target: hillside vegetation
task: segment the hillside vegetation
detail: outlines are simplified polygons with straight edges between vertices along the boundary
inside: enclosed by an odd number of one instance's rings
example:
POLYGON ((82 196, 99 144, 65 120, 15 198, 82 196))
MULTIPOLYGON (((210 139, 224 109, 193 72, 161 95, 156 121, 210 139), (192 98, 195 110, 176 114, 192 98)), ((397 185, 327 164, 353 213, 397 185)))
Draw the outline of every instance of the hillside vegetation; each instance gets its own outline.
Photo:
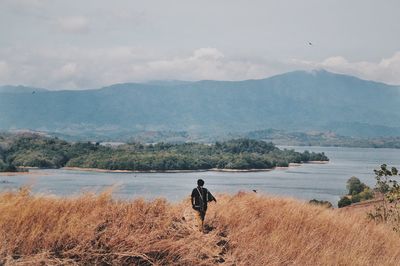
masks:
POLYGON ((322 71, 296 71, 259 80, 231 81, 165 82, 140 84, 136 83, 118 84, 95 90, 71 91, 47 91, 17 87, 0 90, 0 129, 23 129, 42 130, 50 132, 61 132, 72 135, 84 133, 101 136, 117 135, 125 131, 150 130, 165 130, 180 131, 190 129, 191 132, 240 132, 271 128, 300 131, 318 130, 323 131, 333 131, 340 135, 369 137, 378 136, 399 136, 400 129, 400 87, 364 80, 349 76, 322 71), (385 103, 384 109, 378 103, 385 103))
POLYGON ((112 265, 291 265, 396 265, 400 260, 400 237, 389 227, 369 222, 364 214, 338 211, 312 205, 294 200, 261 196, 254 193, 239 193, 233 196, 219 195, 217 204, 210 205, 206 220, 206 232, 202 233, 195 227, 189 199, 177 204, 172 204, 160 198, 150 202, 139 199, 128 201, 113 200, 107 193, 97 196, 88 194, 73 198, 58 198, 46 196, 32 196, 25 188, 19 192, 0 194, 0 264, 13 265, 112 265))
MULTIPOLYGON (((251 139, 268 141, 278 145, 301 146, 323 146, 327 147, 331 146, 338 147, 348 147, 371 148, 400 148, 400 137, 396 136, 390 137, 384 137, 366 138, 343 136, 330 132, 288 132, 281 130, 267 129, 265 130, 261 130, 249 132, 241 135, 244 137, 251 139)), ((360 127, 360 132, 365 132, 369 130, 360 127)), ((381 128, 385 131, 385 126, 381 128)))
MULTIPOLYGON (((69 141, 85 141, 100 140, 106 142, 128 142, 151 143, 167 142, 168 143, 183 143, 187 142, 206 143, 210 143, 232 139, 244 138, 271 142, 277 145, 294 146, 314 146, 337 147, 381 148, 396 148, 400 149, 400 136, 384 137, 373 137, 375 138, 359 137, 343 136, 330 131, 323 131, 295 132, 273 129, 260 130, 247 132, 226 133, 218 132, 209 132, 169 131, 127 131, 112 133, 106 133, 86 132, 71 134, 47 132, 50 135, 69 141)), ((360 124, 359 132, 366 132, 369 130, 362 127, 367 125, 360 124)), ((386 127, 382 126, 381 129, 388 132, 391 131, 386 127)))
POLYGON ((278 166, 287 166, 291 163, 298 163, 312 161, 325 161, 329 159, 322 153, 306 152, 300 153, 293 150, 280 150, 271 143, 246 139, 239 139, 220 142, 211 145, 194 143, 173 144, 161 143, 144 145, 139 143, 133 143, 119 146, 115 148, 91 143, 71 143, 54 138, 26 134, 21 136, 0 136, 0 159, 12 166, 38 167, 55 168, 66 166, 73 167, 96 168, 115 170, 131 170, 146 171, 155 170, 159 171, 172 170, 192 170, 217 168, 222 169, 266 169, 278 166))

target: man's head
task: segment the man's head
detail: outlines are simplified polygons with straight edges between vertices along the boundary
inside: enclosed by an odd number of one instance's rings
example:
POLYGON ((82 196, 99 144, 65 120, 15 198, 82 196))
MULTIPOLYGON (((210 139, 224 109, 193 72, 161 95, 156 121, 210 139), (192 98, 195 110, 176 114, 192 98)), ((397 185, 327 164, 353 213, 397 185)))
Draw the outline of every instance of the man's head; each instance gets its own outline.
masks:
POLYGON ((197 181, 197 185, 199 186, 203 186, 205 182, 203 181, 205 180, 199 179, 197 181))

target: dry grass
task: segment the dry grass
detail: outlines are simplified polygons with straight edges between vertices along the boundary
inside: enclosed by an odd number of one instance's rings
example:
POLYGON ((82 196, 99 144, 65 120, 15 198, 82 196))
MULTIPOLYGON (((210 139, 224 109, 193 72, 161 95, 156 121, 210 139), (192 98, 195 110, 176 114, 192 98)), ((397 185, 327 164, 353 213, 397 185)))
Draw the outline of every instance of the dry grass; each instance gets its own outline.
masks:
POLYGON ((177 204, 170 204, 164 200, 146 201, 140 199, 132 201, 115 201, 107 193, 97 196, 87 194, 76 198, 57 198, 42 196, 32 196, 26 189, 18 193, 0 193, 0 264, 13 265, 94 265, 210 265, 214 264, 245 265, 398 265, 400 260, 400 237, 392 232, 390 228, 368 222, 363 214, 330 210, 289 199, 275 198, 243 193, 232 196, 220 196, 217 204, 211 204, 206 220, 208 232, 204 234, 195 229, 188 201, 177 204))

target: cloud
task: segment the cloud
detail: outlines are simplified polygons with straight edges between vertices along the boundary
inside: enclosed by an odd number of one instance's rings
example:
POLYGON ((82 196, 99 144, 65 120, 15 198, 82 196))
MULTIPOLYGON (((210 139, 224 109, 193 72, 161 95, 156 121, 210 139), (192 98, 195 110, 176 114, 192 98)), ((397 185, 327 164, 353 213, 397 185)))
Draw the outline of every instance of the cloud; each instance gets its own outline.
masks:
POLYGON ((191 55, 184 57, 179 57, 171 59, 157 60, 152 60, 143 64, 136 64, 132 65, 132 72, 138 77, 146 80, 157 79, 200 80, 208 79, 221 80, 236 80, 256 78, 263 78, 270 75, 279 73, 268 67, 268 64, 261 64, 259 63, 225 57, 224 54, 215 48, 198 48, 191 55))
POLYGON ((52 79, 57 80, 57 82, 63 84, 63 86, 73 89, 77 89, 79 87, 78 86, 75 81, 79 75, 78 72, 78 67, 76 63, 72 62, 63 65, 59 68, 55 69, 51 74, 52 79))
POLYGON ((6 80, 8 78, 9 74, 9 67, 7 63, 8 62, 2 61, 0 61, 0 79, 6 80))
POLYGON ((363 79, 378 81, 390 84, 396 85, 400 85, 400 52, 395 52, 392 56, 388 58, 384 58, 377 62, 361 61, 355 61, 353 62, 341 56, 336 56, 330 57, 325 59, 320 62, 315 61, 295 60, 291 61, 300 68, 304 68, 304 67, 313 69, 318 68, 323 68, 330 71, 341 73, 345 74, 354 75, 363 79))
POLYGON ((63 32, 72 33, 85 33, 89 32, 89 23, 87 18, 82 16, 72 16, 70 17, 64 17, 60 18, 57 20, 57 24, 59 27, 63 32))
POLYGON ((44 5, 48 0, 3 0, 4 2, 5 3, 9 5, 14 5, 14 6, 22 8, 25 7, 31 8, 32 7, 40 7, 44 5))
POLYGON ((129 46, 117 46, 105 48, 86 48, 70 46, 56 47, 28 47, 0 48, 0 85, 10 84, 15 85, 21 84, 52 89, 80 89, 97 88, 116 83, 171 79, 186 80, 202 80, 206 79, 221 80, 233 80, 258 79, 293 70, 323 68, 335 72, 353 75, 366 79, 375 80, 393 84, 400 84, 400 52, 376 62, 361 61, 357 62, 352 62, 341 56, 330 57, 320 61, 293 60, 285 62, 272 61, 261 58, 237 58, 225 55, 222 51, 212 47, 203 47, 186 54, 166 56, 148 48, 129 46))
POLYGON ((222 53, 215 48, 202 48, 195 50, 191 58, 191 59, 196 60, 200 59, 207 60, 217 60, 223 58, 224 56, 222 53))
POLYGON ((60 77, 61 78, 68 78, 74 76, 75 73, 76 75, 77 69, 77 64, 75 63, 68 63, 64 65, 57 71, 56 70, 56 75, 60 77))
POLYGON ((107 48, 98 48, 88 49, 67 46, 60 48, 33 48, 27 51, 25 47, 22 51, 17 48, 12 49, 0 50, 0 58, 6 58, 13 67, 14 71, 10 75, 8 80, 0 78, 0 84, 7 82, 14 84, 21 84, 54 89, 79 89, 96 88, 116 83, 129 82, 140 82, 152 80, 174 79, 185 80, 200 80, 205 79, 228 80, 235 80, 255 78, 261 78, 281 72, 272 68, 266 63, 230 58, 225 56, 222 52, 215 48, 198 48, 191 53, 183 56, 162 56, 151 50, 138 47, 124 46, 119 46, 107 48))

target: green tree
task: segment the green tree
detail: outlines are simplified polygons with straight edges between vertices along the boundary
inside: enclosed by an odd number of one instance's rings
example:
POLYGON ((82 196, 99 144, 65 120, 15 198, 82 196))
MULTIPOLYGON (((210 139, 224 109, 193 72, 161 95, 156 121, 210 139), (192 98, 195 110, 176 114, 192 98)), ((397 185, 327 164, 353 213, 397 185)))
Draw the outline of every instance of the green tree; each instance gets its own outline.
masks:
POLYGON ((367 186, 358 179, 357 177, 353 176, 352 177, 348 179, 347 184, 348 194, 351 195, 355 195, 361 193, 367 186))
POLYGON ((352 204, 351 198, 350 200, 347 196, 345 196, 341 198, 338 203, 338 207, 341 208, 352 204))
POLYGON ((375 210, 369 214, 370 218, 374 219, 375 221, 388 223, 392 224, 394 231, 400 232, 400 187, 396 179, 399 174, 397 168, 393 167, 389 169, 386 164, 382 164, 379 169, 374 170, 375 174, 376 184, 375 189, 380 195, 381 200, 375 206, 375 210))

